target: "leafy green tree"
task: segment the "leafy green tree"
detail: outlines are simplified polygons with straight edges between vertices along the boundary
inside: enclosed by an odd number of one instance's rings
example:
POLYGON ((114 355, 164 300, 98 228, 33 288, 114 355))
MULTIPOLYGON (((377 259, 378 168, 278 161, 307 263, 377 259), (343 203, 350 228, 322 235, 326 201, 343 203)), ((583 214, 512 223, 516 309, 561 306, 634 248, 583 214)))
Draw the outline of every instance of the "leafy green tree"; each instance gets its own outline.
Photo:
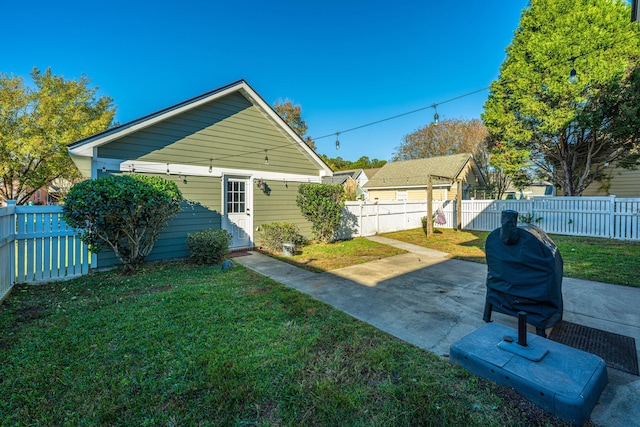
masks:
POLYGON ((105 248, 111 249, 117 258, 124 266, 125 273, 134 272, 152 250, 159 233, 169 219, 179 212, 182 195, 176 184, 163 178, 155 176, 133 174, 129 175, 109 176, 81 182, 72 187, 65 199, 63 214, 65 221, 71 226, 82 230, 81 238, 95 254, 105 248))
POLYGON ((506 146, 529 153, 532 162, 546 174, 569 196, 580 195, 588 185, 601 176, 604 167, 609 164, 628 161, 628 156, 638 150, 640 130, 640 85, 637 68, 640 51, 640 27, 629 20, 629 4, 620 0, 531 0, 529 7, 523 11, 520 23, 511 44, 507 47, 507 58, 501 67, 499 79, 494 81, 482 117, 494 140, 502 142, 506 146), (578 81, 572 84, 567 80, 574 69, 578 81))
POLYGON ((498 142, 492 148, 489 157, 489 167, 485 177, 488 181, 488 187, 497 199, 501 199, 507 189, 513 185, 517 190, 522 191, 531 181, 527 172, 530 166, 529 157, 527 152, 510 147, 498 142))
POLYGON ((318 184, 301 184, 299 188, 296 202, 304 217, 312 223, 312 229, 313 237, 322 242, 327 243, 333 240, 334 236, 340 225, 340 220, 342 209, 344 206, 344 188, 340 185, 318 184))
POLYGON ((306 122, 302 117, 302 107, 298 104, 294 105, 293 101, 287 99, 284 101, 278 101, 274 104, 273 108, 288 125, 302 138, 307 145, 315 151, 316 147, 315 143, 310 136, 306 135, 308 128, 306 122))
POLYGON ((383 166, 388 162, 385 160, 374 159, 370 159, 366 156, 363 156, 356 161, 351 161, 340 158, 342 157, 330 158, 323 154, 319 154, 323 161, 334 171, 339 171, 355 169, 366 169, 379 168, 383 166))
POLYGON ((76 80, 66 80, 61 76, 54 75, 49 67, 43 74, 35 67, 31 73, 33 87, 25 83, 23 78, 0 73, 0 171, 2 178, 0 189, 0 198, 7 200, 16 200, 18 204, 24 204, 34 192, 60 178, 75 182, 81 177, 67 151, 66 145, 70 143, 107 129, 112 123, 115 112, 112 99, 105 96, 97 96, 97 87, 89 88, 90 81, 85 75, 76 80))

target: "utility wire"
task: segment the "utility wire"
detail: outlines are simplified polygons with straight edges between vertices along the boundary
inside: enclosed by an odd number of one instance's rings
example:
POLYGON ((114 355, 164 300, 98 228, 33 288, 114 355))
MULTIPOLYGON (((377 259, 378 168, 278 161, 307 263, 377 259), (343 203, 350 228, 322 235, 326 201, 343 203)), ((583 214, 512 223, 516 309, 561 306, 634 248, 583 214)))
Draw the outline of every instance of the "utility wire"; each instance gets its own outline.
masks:
MULTIPOLYGON (((389 117, 344 130, 328 134, 312 139, 317 140, 334 136, 337 136, 341 134, 377 124, 408 115, 431 108, 435 108, 440 105, 450 102, 490 89, 491 86, 487 86, 437 103, 436 103, 410 111, 389 117)), ((575 62, 576 59, 592 54, 598 51, 609 49, 617 44, 621 43, 638 36, 636 33, 634 33, 618 41, 613 42, 609 45, 597 47, 578 55, 572 56, 571 58, 563 60, 551 65, 552 67, 568 61, 575 62)))
POLYGON ((487 90, 489 86, 452 98, 424 107, 390 117, 382 119, 338 132, 325 135, 315 138, 311 138, 315 140, 326 138, 337 134, 341 134, 359 129, 380 123, 408 115, 431 108, 434 108, 439 105, 446 103, 487 90))

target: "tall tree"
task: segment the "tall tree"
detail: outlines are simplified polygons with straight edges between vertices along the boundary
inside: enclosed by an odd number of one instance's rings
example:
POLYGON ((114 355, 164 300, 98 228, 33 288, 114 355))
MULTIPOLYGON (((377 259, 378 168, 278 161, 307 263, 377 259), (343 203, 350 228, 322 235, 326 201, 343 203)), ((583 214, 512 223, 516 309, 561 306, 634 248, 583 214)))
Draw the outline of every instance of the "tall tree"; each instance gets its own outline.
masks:
POLYGON ((67 151, 67 144, 107 129, 112 123, 115 112, 112 99, 105 96, 96 97, 97 87, 89 88, 90 79, 84 76, 76 80, 66 80, 61 76, 54 75, 49 67, 43 74, 35 67, 31 73, 33 87, 26 85, 22 77, 0 73, 0 172, 2 176, 2 182, 0 186, 0 198, 7 200, 16 200, 18 204, 24 204, 40 187, 47 186, 57 179, 77 180, 80 176, 67 151))
POLYGON ((393 161, 417 159, 463 153, 472 153, 483 174, 489 181, 491 187, 491 180, 494 175, 490 173, 488 138, 489 133, 483 123, 478 119, 448 119, 435 123, 431 123, 409 134, 405 135, 403 143, 395 149, 393 161))
POLYGON ((512 42, 507 49, 507 58, 501 67, 499 79, 494 81, 482 117, 494 140, 500 141, 507 147, 528 152, 531 161, 550 177, 568 196, 580 195, 588 185, 599 178, 605 165, 621 162, 640 147, 640 85, 637 68, 640 49, 640 26, 629 21, 629 5, 623 0, 531 0, 529 7, 523 11, 520 23, 512 42), (577 77, 569 81, 570 75, 577 77))
POLYGON ((477 119, 449 119, 436 123, 431 123, 409 134, 405 135, 403 143, 395 149, 394 160, 405 160, 418 159, 462 153, 472 153, 480 164, 488 164, 488 155, 486 141, 488 134, 487 130, 481 121, 477 119))
POLYGON ((496 199, 501 199, 503 195, 511 186, 521 191, 531 182, 528 172, 530 165, 527 152, 511 147, 506 146, 499 142, 495 142, 492 147, 489 156, 489 165, 485 173, 485 177, 488 183, 488 188, 496 199))
POLYGON ((319 154, 323 161, 334 171, 341 171, 355 169, 366 169, 379 168, 388 162, 385 160, 380 160, 376 158, 370 160, 368 156, 363 156, 355 161, 346 160, 340 157, 330 158, 323 154, 319 154))
POLYGON ((306 122, 302 117, 302 107, 298 104, 294 105, 293 101, 287 99, 283 101, 275 101, 273 108, 282 118, 304 141, 307 145, 315 151, 316 147, 315 143, 310 136, 306 135, 308 128, 306 122))

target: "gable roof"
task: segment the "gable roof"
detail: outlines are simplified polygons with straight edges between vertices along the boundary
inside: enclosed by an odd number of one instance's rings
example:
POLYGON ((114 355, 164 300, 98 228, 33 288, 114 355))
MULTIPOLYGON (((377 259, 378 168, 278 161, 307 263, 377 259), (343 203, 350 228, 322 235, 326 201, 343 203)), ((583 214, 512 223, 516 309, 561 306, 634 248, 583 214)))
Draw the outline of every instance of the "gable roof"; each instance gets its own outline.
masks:
POLYGON ((343 184, 348 181, 349 177, 353 180, 357 180, 364 171, 363 169, 353 169, 349 170, 338 171, 334 172, 332 177, 324 177, 323 180, 324 183, 333 184, 343 184))
POLYGON ((91 157, 94 149, 112 141, 153 125, 157 123, 196 108, 202 105, 236 92, 241 94, 276 126, 280 128, 285 136, 293 143, 299 145, 307 157, 318 165, 328 175, 332 174, 331 169, 274 110, 245 80, 238 81, 171 106, 134 120, 72 143, 66 146, 72 155, 91 157))
POLYGON ((478 168, 472 155, 467 153, 411 160, 391 162, 387 163, 365 184, 365 188, 411 187, 425 187, 429 175, 431 175, 433 184, 448 184, 457 179, 461 172, 466 168, 468 163, 470 162, 477 176, 484 182, 484 178, 478 168))
POLYGON ((362 173, 363 169, 352 169, 348 170, 335 171, 333 176, 337 175, 344 176, 348 176, 354 179, 355 179, 362 173))
POLYGON ((382 169, 381 167, 379 168, 375 168, 363 169, 363 172, 368 179, 371 179, 376 173, 382 169))

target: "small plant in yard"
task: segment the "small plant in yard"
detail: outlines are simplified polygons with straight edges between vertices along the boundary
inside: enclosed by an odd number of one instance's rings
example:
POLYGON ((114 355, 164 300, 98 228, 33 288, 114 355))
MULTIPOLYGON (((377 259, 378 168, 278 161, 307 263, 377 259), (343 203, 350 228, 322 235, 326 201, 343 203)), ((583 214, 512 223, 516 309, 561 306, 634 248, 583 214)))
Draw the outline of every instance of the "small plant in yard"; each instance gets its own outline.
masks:
POLYGON ((518 222, 522 223, 527 224, 533 225, 534 223, 537 224, 544 218, 540 217, 536 217, 531 213, 520 213, 518 217, 518 222))
POLYGON ((297 197, 296 202, 302 213, 312 224, 312 231, 314 238, 324 243, 330 242, 333 238, 340 225, 340 218, 342 210, 344 206, 344 188, 340 185, 316 184, 301 184, 299 188, 299 193, 297 197))
POLYGON ((262 246, 266 249, 274 251, 282 251, 282 247, 283 243, 292 243, 297 246, 304 244, 306 241, 305 237, 301 235, 298 227, 296 224, 283 222, 273 222, 261 226, 261 240, 262 246))
POLYGON ((189 257, 190 261, 196 264, 215 265, 221 263, 226 255, 229 251, 229 247, 232 241, 232 235, 225 230, 221 229, 209 229, 195 232, 188 234, 187 239, 187 246, 189 250, 189 257))
POLYGON ((117 258, 124 266, 125 272, 134 272, 151 252, 159 233, 166 224, 167 220, 179 212, 182 195, 176 184, 160 177, 133 174, 129 175, 110 176, 84 181, 73 186, 65 199, 63 209, 63 217, 70 226, 82 231, 81 239, 94 254, 106 248, 112 250, 117 258))

